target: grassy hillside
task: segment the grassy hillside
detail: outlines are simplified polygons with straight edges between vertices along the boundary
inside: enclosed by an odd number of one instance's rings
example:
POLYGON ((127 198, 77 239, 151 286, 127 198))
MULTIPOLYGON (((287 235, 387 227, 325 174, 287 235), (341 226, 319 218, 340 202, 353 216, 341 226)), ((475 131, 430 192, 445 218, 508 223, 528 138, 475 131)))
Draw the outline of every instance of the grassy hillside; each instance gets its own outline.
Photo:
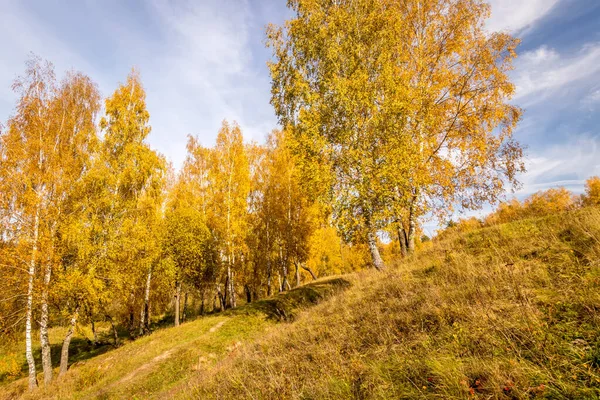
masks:
MULTIPOLYGON (((57 398, 239 398, 277 399, 378 398, 441 398, 524 399, 535 398, 600 398, 600 209, 584 209, 569 213, 500 225, 433 242, 432 247, 382 273, 367 271, 306 286, 280 297, 220 315, 201 318, 176 328, 163 329, 141 339, 78 364, 60 381, 32 397, 57 398), (295 314, 293 323, 275 323, 305 306, 326 299, 318 304, 295 314)), ((0 397, 15 397, 24 392, 25 382, 19 381, 0 388, 0 397)))
POLYGON ((251 346, 245 346, 239 356, 221 363, 214 369, 196 375, 182 392, 182 397, 217 398, 293 398, 312 399, 335 398, 553 398, 600 398, 600 209, 585 209, 575 212, 491 227, 435 243, 431 249, 403 263, 382 276, 371 273, 356 277, 351 290, 307 312, 295 323, 274 331, 251 346))

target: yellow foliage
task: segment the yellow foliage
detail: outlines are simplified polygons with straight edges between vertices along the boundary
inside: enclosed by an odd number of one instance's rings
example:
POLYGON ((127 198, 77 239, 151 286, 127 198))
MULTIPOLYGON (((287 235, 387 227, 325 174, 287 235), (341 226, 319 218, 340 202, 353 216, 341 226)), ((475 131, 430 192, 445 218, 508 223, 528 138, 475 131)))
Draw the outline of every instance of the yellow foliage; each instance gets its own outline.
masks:
POLYGON ((584 205, 600 205, 600 177, 595 176, 588 179, 585 184, 585 193, 582 198, 584 205))

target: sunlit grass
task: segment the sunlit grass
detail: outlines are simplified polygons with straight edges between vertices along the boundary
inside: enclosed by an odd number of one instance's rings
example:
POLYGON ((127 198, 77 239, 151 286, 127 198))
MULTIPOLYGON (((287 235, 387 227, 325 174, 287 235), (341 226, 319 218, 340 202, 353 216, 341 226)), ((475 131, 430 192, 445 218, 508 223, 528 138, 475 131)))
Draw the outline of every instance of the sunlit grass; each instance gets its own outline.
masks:
MULTIPOLYGON (((278 296, 222 313, 199 318, 185 323, 178 327, 159 329, 152 334, 127 343, 116 349, 111 348, 106 353, 89 359, 76 361, 65 376, 57 380, 48 388, 42 388, 33 393, 27 393, 25 378, 5 386, 0 392, 0 398, 30 397, 36 398, 148 398, 155 394, 172 391, 176 393, 186 386, 188 380, 200 371, 212 368, 225 358, 233 357, 244 342, 254 340, 279 321, 292 321, 300 309, 314 304, 348 286, 347 281, 337 278, 329 278, 309 284, 278 296)), ((53 328, 50 337, 53 344, 61 341, 67 328, 53 328)), ((14 343, 15 351, 23 343, 14 343)), ((3 354, 8 354, 9 348, 7 347, 3 354)), ((25 363, 24 357, 20 362, 25 363)))
MULTIPOLYGON (((62 380, 29 396, 40 398, 193 398, 320 399, 363 398, 397 399, 434 398, 528 399, 533 398, 598 398, 600 387, 600 209, 590 208, 537 219, 524 220, 453 235, 434 243, 420 253, 395 264, 387 272, 365 271, 304 286, 278 297, 223 313, 193 320, 177 328, 165 328, 105 354, 77 363, 62 380)), ((25 380, 4 387, 3 397, 15 397, 25 392, 25 380)))

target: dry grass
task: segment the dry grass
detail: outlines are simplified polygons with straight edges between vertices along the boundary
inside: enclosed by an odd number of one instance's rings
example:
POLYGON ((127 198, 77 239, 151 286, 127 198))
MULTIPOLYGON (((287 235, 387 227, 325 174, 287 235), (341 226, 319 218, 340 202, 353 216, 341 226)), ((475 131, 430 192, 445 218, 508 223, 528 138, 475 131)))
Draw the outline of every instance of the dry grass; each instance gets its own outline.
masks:
POLYGON ((256 343, 241 349, 239 356, 221 361, 214 369, 200 373, 178 394, 182 397, 211 398, 299 399, 380 398, 486 398, 524 399, 531 398, 598 398, 600 394, 600 291, 600 211, 594 208, 537 220, 528 220, 489 228, 437 242, 431 249, 393 268, 383 276, 372 272, 355 275, 353 287, 342 295, 305 312, 297 322, 273 331, 256 343))
POLYGON ((330 399, 450 399, 454 398, 509 399, 592 399, 600 397, 600 209, 585 209, 574 212, 495 226, 437 241, 427 250, 390 268, 386 273, 366 271, 293 291, 284 296, 249 306, 224 315, 201 318, 177 328, 164 329, 71 369, 62 382, 31 397, 75 398, 330 399), (276 325, 275 320, 291 320, 295 322, 276 325), (338 292, 326 301, 318 301, 338 292))
POLYGON ((256 340, 264 332, 276 327, 278 322, 293 320, 300 309, 310 306, 332 296, 348 286, 348 282, 340 278, 329 278, 309 284, 277 296, 223 313, 197 319, 183 324, 177 328, 171 327, 160 330, 91 359, 78 362, 69 369, 68 373, 48 387, 28 393, 26 389, 27 382, 24 378, 0 388, 0 398, 43 398, 64 399, 68 398, 85 399, 91 398, 104 399, 112 398, 143 399, 160 396, 165 393, 171 393, 200 371, 211 369, 220 360, 233 357, 243 342, 256 340))

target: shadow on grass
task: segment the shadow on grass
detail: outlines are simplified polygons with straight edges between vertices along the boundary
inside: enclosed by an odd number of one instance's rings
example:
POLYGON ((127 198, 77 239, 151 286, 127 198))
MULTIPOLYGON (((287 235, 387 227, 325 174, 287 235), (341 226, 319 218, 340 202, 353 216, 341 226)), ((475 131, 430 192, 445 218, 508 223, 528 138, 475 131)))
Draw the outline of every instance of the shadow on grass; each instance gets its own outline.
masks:
POLYGON ((337 277, 318 281, 295 288, 289 291, 283 292, 274 297, 256 301, 226 312, 227 314, 234 315, 242 313, 263 313, 270 319, 278 321, 293 321, 298 312, 305 308, 316 304, 346 289, 351 286, 350 282, 342 278, 337 277))
MULTIPOLYGON (((350 287, 351 283, 345 279, 338 277, 316 281, 278 294, 273 297, 256 301, 222 312, 209 313, 204 316, 225 315, 230 316, 264 313, 269 319, 281 322, 288 322, 293 321, 299 311, 316 304, 350 287)), ((100 344, 95 345, 85 338, 73 337, 69 349, 69 367, 76 363, 82 362, 102 354, 115 348, 109 341, 113 339, 106 335, 100 344)), ((59 367, 62 343, 51 344, 51 354, 53 367, 59 367)), ((152 331, 173 326, 172 317, 167 316, 152 324, 152 331)), ((34 354, 37 371, 41 371, 41 350, 38 349, 34 354)), ((119 325, 117 328, 120 340, 128 337, 128 331, 119 325)), ((9 377, 5 374, 0 374, 0 384, 16 379, 15 377, 9 377)), ((21 367, 21 373, 19 378, 27 375, 28 366, 25 362, 21 367)), ((198 316, 189 320, 190 321, 199 318, 203 318, 203 316, 198 316)))
MULTIPOLYGON (((69 366, 75 363, 87 360, 102 354, 114 348, 112 344, 105 342, 95 345, 84 338, 78 337, 74 337, 71 341, 69 349, 69 366)), ((51 356, 53 369, 59 367, 62 347, 62 343, 51 344, 51 356)), ((21 366, 20 376, 14 377, 5 372, 0 374, 0 383, 4 383, 26 376, 28 372, 28 366, 25 361, 21 366)), ((37 349, 34 353, 34 357, 36 364, 36 369, 38 372, 42 371, 41 356, 41 350, 37 349)))

